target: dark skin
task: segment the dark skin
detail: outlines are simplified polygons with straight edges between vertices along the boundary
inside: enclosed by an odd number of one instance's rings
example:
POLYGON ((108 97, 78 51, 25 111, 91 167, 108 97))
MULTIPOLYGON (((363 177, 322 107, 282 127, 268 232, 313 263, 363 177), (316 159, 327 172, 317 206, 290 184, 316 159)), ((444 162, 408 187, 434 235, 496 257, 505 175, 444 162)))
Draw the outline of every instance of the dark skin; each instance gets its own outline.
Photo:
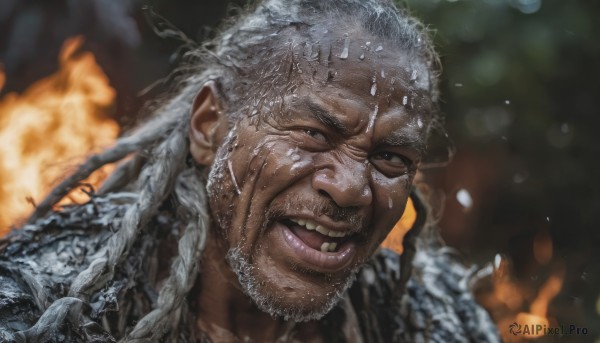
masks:
MULTIPOLYGON (((316 320, 296 323, 272 316, 259 308, 246 293, 224 258, 228 251, 236 247, 250 263, 262 293, 273 296, 275 306, 295 308, 302 314, 309 314, 324 308, 334 293, 342 291, 353 271, 372 255, 403 213, 415 173, 423 153, 429 105, 426 79, 410 83, 413 75, 429 75, 425 66, 412 60, 400 51, 370 52, 365 60, 359 59, 367 39, 359 39, 351 43, 349 58, 334 61, 334 78, 310 78, 308 72, 295 76, 300 87, 284 98, 284 113, 264 119, 264 124, 257 128, 244 116, 233 129, 236 135, 228 140, 229 124, 214 84, 207 83, 196 98, 190 126, 191 154, 198 164, 218 168, 218 189, 209 200, 214 223, 202 260, 201 289, 196 301, 199 329, 209 335, 214 342, 229 342, 248 338, 255 342, 295 341, 302 342, 323 342, 320 325, 316 320), (298 225, 306 220, 330 231, 324 235, 298 225), (217 150, 225 143, 231 149, 229 153, 217 150), (330 240, 337 246, 328 250, 330 240), (328 243, 323 251, 322 241, 328 243)), ((303 70, 315 70, 317 76, 325 72, 318 62, 301 61, 303 70)), ((354 337, 346 337, 350 343, 354 337)))

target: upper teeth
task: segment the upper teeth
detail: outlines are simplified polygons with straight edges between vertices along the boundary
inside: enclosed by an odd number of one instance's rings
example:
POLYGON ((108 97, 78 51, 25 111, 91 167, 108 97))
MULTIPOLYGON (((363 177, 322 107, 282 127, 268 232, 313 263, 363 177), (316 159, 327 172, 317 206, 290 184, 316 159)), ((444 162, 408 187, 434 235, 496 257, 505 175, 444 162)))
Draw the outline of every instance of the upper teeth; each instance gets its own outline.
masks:
POLYGON ((347 236, 350 233, 346 232, 338 231, 328 229, 309 220, 299 219, 289 219, 293 222, 298 224, 299 225, 304 227, 309 230, 314 230, 324 235, 331 237, 339 237, 339 238, 347 236))

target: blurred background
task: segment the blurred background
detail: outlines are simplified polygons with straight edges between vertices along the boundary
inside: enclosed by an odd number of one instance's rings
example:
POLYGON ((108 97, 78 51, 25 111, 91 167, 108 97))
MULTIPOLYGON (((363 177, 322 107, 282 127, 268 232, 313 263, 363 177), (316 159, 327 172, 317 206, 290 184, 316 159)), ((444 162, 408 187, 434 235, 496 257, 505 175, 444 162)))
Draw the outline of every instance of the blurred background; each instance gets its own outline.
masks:
MULTIPOLYGON (((424 174, 442 210, 440 227, 447 243, 461 252, 467 262, 477 264, 481 281, 473 285, 480 302, 489 310, 506 342, 600 342, 600 219, 600 132, 600 93, 599 2, 579 0, 409 0, 406 5, 432 29, 444 67, 441 107, 446 116, 446 127, 455 149, 454 160, 444 168, 427 169, 424 174), (508 329, 511 323, 585 328, 587 334, 562 336, 511 334, 508 329)), ((120 133, 136 123, 141 105, 167 89, 168 75, 178 63, 180 40, 158 37, 141 6, 150 6, 190 38, 199 41, 211 36, 222 18, 246 1, 166 0, 4 0, 0 2, 0 190, 0 236, 17 218, 25 217, 53 183, 84 154, 110 144, 120 133), (45 157, 32 157, 43 147, 52 151, 45 157), (64 157, 65 162, 56 162, 56 156, 64 157)), ((164 22, 159 25, 162 37, 177 35, 164 22)))

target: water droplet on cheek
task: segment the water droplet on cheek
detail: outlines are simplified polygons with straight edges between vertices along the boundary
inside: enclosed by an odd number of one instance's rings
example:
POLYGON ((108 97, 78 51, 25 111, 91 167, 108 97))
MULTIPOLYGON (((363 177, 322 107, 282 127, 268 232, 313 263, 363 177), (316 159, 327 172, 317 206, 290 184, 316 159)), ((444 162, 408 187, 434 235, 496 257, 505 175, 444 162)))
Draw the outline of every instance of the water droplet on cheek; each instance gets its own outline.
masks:
POLYGON ((298 151, 298 148, 293 148, 295 149, 289 149, 287 153, 287 156, 294 162, 298 162, 301 158, 298 151))
POLYGON ((362 191, 361 196, 363 196, 363 197, 368 195, 369 193, 369 189, 368 187, 364 187, 362 191))
POLYGON ((232 163, 230 159, 227 160, 227 164, 230 174, 231 178, 236 190, 237 195, 239 195, 241 194, 241 190, 240 189, 234 173, 233 170, 232 163))
POLYGON ((292 174, 296 174, 303 170, 312 165, 312 161, 306 161, 308 160, 300 161, 300 158, 298 161, 294 162, 291 168, 290 169, 290 173, 292 174))

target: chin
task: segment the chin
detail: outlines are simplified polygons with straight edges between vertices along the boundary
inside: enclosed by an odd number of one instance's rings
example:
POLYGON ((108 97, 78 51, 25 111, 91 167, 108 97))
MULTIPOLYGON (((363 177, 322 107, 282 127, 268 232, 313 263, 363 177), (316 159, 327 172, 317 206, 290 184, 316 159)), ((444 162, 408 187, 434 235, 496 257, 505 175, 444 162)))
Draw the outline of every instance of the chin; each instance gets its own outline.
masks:
POLYGON ((227 253, 226 260, 236 275, 243 291, 260 310, 276 318, 281 318, 287 321, 302 322, 320 319, 332 310, 344 295, 346 291, 354 282, 357 268, 349 271, 347 277, 338 282, 322 279, 318 282, 294 278, 294 287, 283 286, 280 282, 266 277, 242 254, 240 248, 233 248, 227 253))

